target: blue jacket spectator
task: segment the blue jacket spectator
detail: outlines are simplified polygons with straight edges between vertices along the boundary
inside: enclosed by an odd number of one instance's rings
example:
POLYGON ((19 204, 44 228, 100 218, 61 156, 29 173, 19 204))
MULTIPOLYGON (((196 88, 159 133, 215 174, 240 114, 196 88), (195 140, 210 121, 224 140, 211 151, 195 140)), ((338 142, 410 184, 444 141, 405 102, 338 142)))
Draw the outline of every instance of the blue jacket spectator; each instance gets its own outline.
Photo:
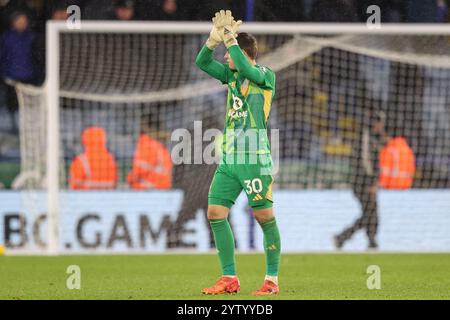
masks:
POLYGON ((0 39, 0 77, 5 80, 6 78, 17 81, 29 82, 33 80, 36 74, 33 59, 33 48, 36 35, 29 27, 28 17, 22 13, 15 13, 12 18, 12 25, 11 29, 3 34, 0 39))
MULTIPOLYGON (((38 28, 43 22, 38 21, 40 17, 36 7, 32 5, 33 1, 29 0, 14 0, 4 1, 0 0, 0 33, 8 30, 10 26, 11 18, 14 13, 21 12, 24 14, 26 14, 29 19, 29 24, 32 29, 38 28)), ((33 2, 36 3, 36 1, 33 2)))
POLYGON ((438 11, 437 14, 437 22, 441 23, 445 23, 449 22, 449 2, 445 0, 437 0, 438 11))
POLYGON ((11 116, 12 132, 17 133, 18 129, 15 115, 18 109, 18 102, 14 86, 10 81, 35 84, 38 78, 34 58, 36 34, 30 29, 29 22, 27 15, 21 12, 17 12, 11 15, 11 28, 0 36, 0 82, 5 81, 6 95, 6 100, 7 108, 11 116))
POLYGON ((438 0, 407 0, 407 22, 414 23, 433 23, 438 22, 438 0))

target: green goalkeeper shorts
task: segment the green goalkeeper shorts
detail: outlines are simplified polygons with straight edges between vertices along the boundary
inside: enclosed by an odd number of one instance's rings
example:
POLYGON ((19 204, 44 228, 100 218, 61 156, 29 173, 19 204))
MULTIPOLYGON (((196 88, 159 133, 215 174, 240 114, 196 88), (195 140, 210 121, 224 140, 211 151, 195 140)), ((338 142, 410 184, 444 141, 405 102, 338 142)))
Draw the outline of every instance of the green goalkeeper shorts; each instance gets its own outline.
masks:
POLYGON ((273 178, 272 174, 272 163, 270 155, 266 155, 265 161, 258 160, 256 164, 229 164, 222 160, 216 170, 212 180, 208 196, 208 205, 221 205, 230 209, 243 189, 246 192, 249 205, 255 210, 270 208, 273 204, 272 191, 273 178))

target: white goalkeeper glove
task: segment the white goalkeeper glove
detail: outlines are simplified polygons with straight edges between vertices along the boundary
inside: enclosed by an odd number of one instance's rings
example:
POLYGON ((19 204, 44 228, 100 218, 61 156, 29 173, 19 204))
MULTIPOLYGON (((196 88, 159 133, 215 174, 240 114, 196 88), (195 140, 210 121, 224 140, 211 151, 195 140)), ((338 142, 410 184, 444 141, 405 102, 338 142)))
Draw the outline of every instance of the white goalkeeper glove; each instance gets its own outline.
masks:
POLYGON ((228 41, 230 45, 237 43, 237 41, 233 41, 237 35, 237 31, 240 26, 243 22, 241 20, 235 21, 230 10, 221 10, 218 12, 216 12, 214 17, 212 18, 213 26, 206 44, 211 50, 215 49, 225 38, 228 41), (224 37, 224 33, 228 34, 224 37), (228 30, 225 33, 225 28, 228 30), (232 33, 230 36, 230 30, 232 33))
POLYGON ((222 10, 216 14, 216 29, 218 30, 222 40, 227 48, 238 43, 236 39, 237 35, 237 31, 242 23, 242 20, 235 21, 231 13, 228 9, 227 11, 222 10))
POLYGON ((220 32, 216 26, 216 22, 218 13, 216 13, 216 16, 212 18, 213 26, 211 31, 209 37, 206 42, 206 45, 209 49, 214 50, 222 41, 221 33, 220 32))

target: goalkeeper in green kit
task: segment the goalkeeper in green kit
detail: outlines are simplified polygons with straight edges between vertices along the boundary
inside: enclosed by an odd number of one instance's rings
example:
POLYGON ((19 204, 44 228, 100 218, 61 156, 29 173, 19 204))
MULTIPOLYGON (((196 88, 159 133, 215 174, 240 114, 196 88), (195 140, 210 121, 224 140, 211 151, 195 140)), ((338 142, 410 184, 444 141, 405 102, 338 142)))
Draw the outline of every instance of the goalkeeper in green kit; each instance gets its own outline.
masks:
POLYGON ((228 86, 228 93, 222 151, 222 158, 213 178, 208 196, 208 219, 212 228, 222 270, 222 276, 213 286, 202 290, 203 294, 217 294, 236 293, 240 291, 240 284, 237 276, 234 250, 235 246, 234 237, 227 218, 231 207, 243 189, 247 193, 249 205, 253 208, 254 215, 261 227, 264 235, 264 247, 266 259, 266 275, 262 287, 252 294, 257 295, 267 295, 279 293, 278 278, 281 248, 279 231, 273 212, 272 186, 273 182, 272 172, 272 162, 267 134, 268 119, 275 90, 275 73, 269 69, 256 64, 257 48, 256 38, 247 33, 236 33, 242 21, 235 21, 230 11, 220 10, 213 19, 213 27, 208 39, 196 58, 196 63, 199 68, 228 86), (227 63, 223 64, 213 59, 213 51, 222 41, 228 50, 225 56, 227 63), (246 143, 256 137, 256 143, 246 143))

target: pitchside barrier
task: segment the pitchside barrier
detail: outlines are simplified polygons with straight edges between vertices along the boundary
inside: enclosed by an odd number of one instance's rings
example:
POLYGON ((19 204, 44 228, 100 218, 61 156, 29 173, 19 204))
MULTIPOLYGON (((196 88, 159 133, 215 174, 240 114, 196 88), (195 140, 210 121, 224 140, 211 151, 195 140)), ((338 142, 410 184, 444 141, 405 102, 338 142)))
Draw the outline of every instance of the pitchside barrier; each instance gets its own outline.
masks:
MULTIPOLYGON (((157 192, 65 192, 65 197, 76 205, 61 212, 60 228, 62 236, 58 251, 64 254, 87 253, 122 253, 211 252, 209 233, 204 211, 199 210, 193 219, 187 223, 180 236, 183 245, 173 251, 168 248, 168 231, 175 222, 182 203, 182 192, 176 190, 157 192)), ((411 190, 407 191, 380 191, 379 196, 380 225, 378 235, 380 252, 441 252, 450 250, 450 190, 411 190)), ((335 250, 333 237, 361 214, 359 205, 350 190, 306 191, 290 191, 275 191, 275 209, 282 238, 283 252, 327 252, 335 250)), ((10 253, 32 252, 44 249, 47 241, 45 211, 45 203, 40 203, 38 210, 42 215, 32 215, 21 205, 24 194, 19 192, 1 192, 0 197, 2 207, 0 214, 0 237, 5 240, 10 253)), ((242 195, 235 204, 230 216, 239 252, 263 252, 262 233, 254 222, 246 201, 246 197, 242 195)), ((367 236, 361 231, 343 247, 345 251, 364 251, 367 246, 367 236)))

